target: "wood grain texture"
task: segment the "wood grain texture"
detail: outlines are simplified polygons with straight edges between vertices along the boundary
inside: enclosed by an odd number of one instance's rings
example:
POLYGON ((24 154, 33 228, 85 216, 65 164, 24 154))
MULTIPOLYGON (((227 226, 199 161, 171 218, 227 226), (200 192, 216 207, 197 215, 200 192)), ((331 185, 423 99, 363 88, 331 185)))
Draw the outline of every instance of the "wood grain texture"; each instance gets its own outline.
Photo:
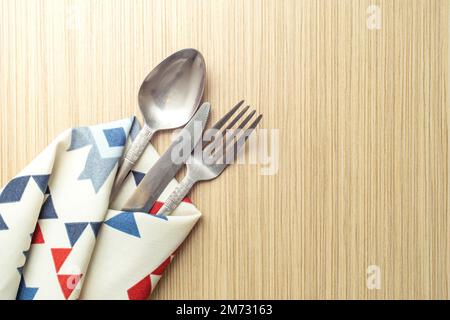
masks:
MULTIPOLYGON (((450 298, 450 291, 449 78, 449 2, 445 0, 350 1, 346 0, 266 0, 62 1, 0 0, 0 64, 1 184, 5 183, 40 152, 59 132, 69 127, 110 121, 137 113, 137 91, 145 75, 164 57, 182 47, 198 48, 205 56, 208 74, 205 100, 212 102, 214 121, 235 102, 243 97, 265 116, 261 127, 279 130, 279 170, 275 176, 260 175, 261 165, 241 165, 228 169, 218 180, 195 187, 191 197, 204 215, 182 248, 157 289, 154 298, 212 299, 216 298, 375 299, 450 298), (381 290, 369 290, 366 286, 366 271, 369 264, 381 267, 381 290), (368 30, 366 8, 371 4, 379 5, 382 15, 381 30, 368 30)), ((162 133, 153 139, 161 152, 169 144, 170 133, 162 133)))

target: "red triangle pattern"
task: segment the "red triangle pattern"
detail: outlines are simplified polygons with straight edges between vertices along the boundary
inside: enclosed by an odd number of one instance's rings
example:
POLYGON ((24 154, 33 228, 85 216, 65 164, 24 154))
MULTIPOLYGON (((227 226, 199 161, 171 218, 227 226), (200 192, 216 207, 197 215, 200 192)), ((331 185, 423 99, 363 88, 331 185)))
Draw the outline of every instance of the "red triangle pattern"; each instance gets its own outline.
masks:
POLYGON ((73 291, 77 286, 82 276, 82 274, 76 274, 74 275, 57 275, 60 286, 62 290, 64 296, 66 300, 69 298, 73 291))
POLYGON ((151 276, 162 276, 166 267, 170 264, 174 257, 174 254, 172 254, 157 267, 156 269, 133 286, 127 290, 129 300, 146 300, 150 295, 152 291, 152 285, 151 276))
POLYGON ((129 300, 144 300, 148 298, 150 294, 151 290, 151 282, 150 275, 149 275, 145 277, 140 281, 134 285, 134 286, 127 290, 129 300))
POLYGON ((70 248, 52 248, 51 251, 55 267, 56 271, 57 272, 58 272, 70 253, 72 249, 70 248))
POLYGON ((168 265, 169 265, 173 258, 172 254, 170 257, 169 257, 158 266, 155 270, 151 272, 152 275, 156 275, 161 276, 164 272, 164 271, 168 265))
POLYGON ((45 243, 44 239, 39 223, 37 223, 35 230, 33 234, 31 244, 43 244, 45 243))
POLYGON ((150 210, 149 213, 153 215, 156 215, 157 213, 163 205, 163 202, 156 201, 150 210))
MULTIPOLYGON (((150 210, 149 213, 153 215, 156 215, 157 213, 163 205, 165 203, 158 201, 156 201, 150 210)), ((191 200, 187 197, 186 196, 183 200, 183 202, 192 204, 191 200)))
POLYGON ((191 200, 187 197, 186 196, 183 200, 183 202, 189 203, 192 204, 191 200))

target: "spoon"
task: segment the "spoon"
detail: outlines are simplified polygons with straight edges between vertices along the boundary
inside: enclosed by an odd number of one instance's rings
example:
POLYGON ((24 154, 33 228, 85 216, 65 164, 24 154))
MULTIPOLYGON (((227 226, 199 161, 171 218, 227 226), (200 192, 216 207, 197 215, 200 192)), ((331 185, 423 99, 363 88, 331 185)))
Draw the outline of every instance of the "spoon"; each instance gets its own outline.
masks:
POLYGON ((126 177, 144 151, 154 133, 160 130, 172 129, 182 126, 188 122, 195 112, 199 105, 203 94, 205 83, 205 61, 200 52, 194 49, 183 49, 171 55, 164 60, 150 72, 141 85, 138 96, 139 106, 145 122, 142 128, 125 154, 114 182, 111 197, 115 196, 126 177))

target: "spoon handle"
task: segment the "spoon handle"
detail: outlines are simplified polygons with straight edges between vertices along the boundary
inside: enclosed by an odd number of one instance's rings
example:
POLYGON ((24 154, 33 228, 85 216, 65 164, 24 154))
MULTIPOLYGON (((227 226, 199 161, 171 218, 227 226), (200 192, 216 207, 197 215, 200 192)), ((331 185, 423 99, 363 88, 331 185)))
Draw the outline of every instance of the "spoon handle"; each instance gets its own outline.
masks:
POLYGON ((146 124, 144 125, 129 148, 127 149, 123 158, 122 164, 120 166, 114 182, 113 187, 111 194, 111 200, 117 195, 117 193, 128 174, 131 170, 144 151, 151 139, 151 138, 155 132, 153 129, 146 124))

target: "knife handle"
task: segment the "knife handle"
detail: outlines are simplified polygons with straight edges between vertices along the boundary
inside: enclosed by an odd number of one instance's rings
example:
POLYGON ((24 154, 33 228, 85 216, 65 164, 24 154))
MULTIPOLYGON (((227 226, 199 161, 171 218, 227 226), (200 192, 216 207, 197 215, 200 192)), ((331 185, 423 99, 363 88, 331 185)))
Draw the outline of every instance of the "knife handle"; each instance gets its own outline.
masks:
POLYGON ((167 215, 171 214, 182 201, 189 192, 194 184, 198 181, 192 178, 187 174, 180 183, 174 190, 161 208, 157 214, 160 215, 167 215))
POLYGON ((137 161, 143 153, 155 131, 146 124, 144 125, 129 148, 125 152, 122 162, 116 175, 111 194, 111 200, 115 197, 128 174, 134 166, 137 161))

